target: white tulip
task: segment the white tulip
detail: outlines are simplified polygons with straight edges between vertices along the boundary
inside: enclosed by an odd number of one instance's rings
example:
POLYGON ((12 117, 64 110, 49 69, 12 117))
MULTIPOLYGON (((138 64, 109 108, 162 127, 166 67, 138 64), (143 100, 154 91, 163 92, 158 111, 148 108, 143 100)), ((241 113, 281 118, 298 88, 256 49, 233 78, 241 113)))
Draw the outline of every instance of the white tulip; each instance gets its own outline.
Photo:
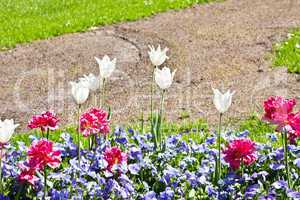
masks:
POLYGON ((89 96, 89 89, 83 82, 79 81, 80 82, 70 82, 71 86, 72 86, 71 91, 73 97, 77 104, 80 104, 78 105, 85 103, 89 96))
POLYGON ((234 95, 235 91, 231 92, 229 89, 226 93, 222 94, 218 89, 215 89, 213 88, 214 95, 213 102, 216 108, 219 112, 223 114, 224 113, 228 110, 231 105, 232 101, 232 96, 234 95))
POLYGON ((169 49, 167 48, 166 48, 163 50, 161 50, 160 44, 156 50, 154 46, 149 46, 150 50, 149 52, 148 50, 149 57, 151 61, 154 66, 159 66, 163 64, 168 58, 169 60, 169 58, 166 54, 169 49))
POLYGON ((176 70, 174 70, 171 74, 171 72, 170 68, 166 67, 164 67, 160 70, 159 68, 155 68, 154 75, 155 81, 158 86, 162 89, 164 90, 169 88, 171 85, 173 81, 173 80, 176 70))
POLYGON ((106 55, 102 58, 102 60, 96 57, 95 58, 99 66, 100 76, 102 78, 108 78, 112 73, 115 69, 116 65, 116 58, 112 59, 114 60, 110 60, 110 58, 106 55))
POLYGON ((94 74, 91 74, 87 75, 83 75, 85 76, 79 79, 82 84, 87 87, 92 91, 96 91, 99 87, 99 81, 100 83, 98 76, 97 78, 94 74))
POLYGON ((8 120, 8 119, 3 120, 5 121, 0 120, 0 143, 3 144, 7 143, 9 141, 15 130, 19 125, 20 124, 14 124, 14 120, 12 119, 8 120))

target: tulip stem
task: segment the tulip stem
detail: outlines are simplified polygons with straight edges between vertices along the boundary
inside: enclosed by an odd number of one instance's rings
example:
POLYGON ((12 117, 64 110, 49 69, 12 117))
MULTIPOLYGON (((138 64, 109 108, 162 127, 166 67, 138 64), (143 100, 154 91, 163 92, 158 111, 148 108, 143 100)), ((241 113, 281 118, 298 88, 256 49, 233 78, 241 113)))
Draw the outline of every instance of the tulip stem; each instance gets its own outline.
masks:
POLYGON ((218 138, 218 155, 217 166, 216 170, 217 168, 216 175, 216 182, 218 182, 221 176, 221 131, 222 119, 222 115, 224 114, 220 113, 219 118, 219 123, 218 138))
POLYGON ((17 194, 14 199, 17 200, 19 200, 20 199, 20 195, 21 193, 24 188, 24 184, 21 184, 21 185, 18 190, 17 194))
POLYGON ((97 104, 97 96, 96 91, 93 96, 94 103, 93 101, 93 103, 96 108, 97 104))
POLYGON ((44 198, 43 199, 45 200, 46 199, 47 189, 47 170, 45 165, 44 170, 44 198))
POLYGON ((40 139, 40 135, 38 131, 36 130, 38 129, 34 129, 34 133, 35 133, 37 139, 40 139))
POLYGON ((2 144, 1 146, 0 149, 1 147, 0 156, 0 190, 2 195, 3 193, 3 189, 2 174, 2 158, 3 154, 2 156, 3 153, 2 148, 2 144))
POLYGON ((92 144, 91 139, 92 141, 91 135, 90 135, 87 137, 88 141, 88 149, 91 150, 92 146, 91 148, 92 144))
POLYGON ((154 147, 156 150, 157 146, 157 137, 154 131, 154 126, 153 111, 153 98, 154 82, 154 78, 155 66, 152 73, 151 87, 150 92, 150 123, 151 127, 152 139, 154 143, 154 147))
POLYGON ((78 155, 78 159, 79 166, 80 168, 80 116, 81 110, 81 106, 79 103, 78 110, 78 132, 77 130, 78 134, 77 132, 78 136, 78 153, 77 151, 78 155))
POLYGON ((144 112, 142 109, 141 120, 141 133, 144 134, 144 112))
POLYGON ((103 78, 102 83, 102 98, 99 99, 102 99, 100 105, 101 108, 105 106, 105 98, 106 100, 105 95, 105 78, 103 78))
POLYGON ((157 114, 158 121, 159 119, 157 126, 157 134, 159 138, 160 146, 160 147, 162 151, 165 144, 165 137, 163 131, 161 129, 162 125, 163 113, 164 106, 163 108, 164 102, 164 96, 165 90, 162 90, 161 95, 160 106, 160 110, 158 116, 157 114))
POLYGON ((46 136, 48 140, 49 138, 49 134, 50 130, 51 129, 47 128, 47 135, 46 136))
POLYGON ((243 158, 241 158, 241 174, 243 178, 244 172, 244 167, 243 158))
POLYGON ((286 172, 287 176, 287 180, 289 188, 290 188, 291 185, 290 180, 289 170, 288 157, 288 151, 287 132, 285 129, 283 133, 284 141, 283 145, 284 151, 284 157, 286 172))

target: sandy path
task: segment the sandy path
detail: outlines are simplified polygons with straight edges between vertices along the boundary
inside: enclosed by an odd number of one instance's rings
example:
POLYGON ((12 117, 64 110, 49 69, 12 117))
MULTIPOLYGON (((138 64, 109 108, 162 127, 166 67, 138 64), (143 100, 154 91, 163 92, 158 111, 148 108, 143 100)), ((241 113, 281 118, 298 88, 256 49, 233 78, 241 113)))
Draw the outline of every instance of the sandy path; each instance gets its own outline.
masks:
POLYGON ((269 95, 278 94, 289 96, 298 96, 300 88, 296 75, 288 74, 284 68, 271 69, 271 53, 273 44, 286 38, 288 31, 292 28, 300 26, 300 0, 228 0, 222 3, 215 3, 204 5, 198 5, 191 8, 179 11, 172 11, 139 21, 104 27, 84 33, 67 34, 63 36, 19 46, 14 49, 4 52, 0 52, 0 75, 1 79, 0 114, 2 118, 13 118, 22 123, 26 122, 31 115, 51 108, 64 118, 63 123, 72 121, 76 108, 70 96, 68 82, 75 79, 85 73, 98 73, 97 65, 93 57, 107 54, 118 59, 118 69, 114 74, 109 83, 108 99, 115 112, 114 121, 121 122, 128 121, 149 108, 149 99, 147 95, 149 90, 151 67, 147 55, 147 44, 161 44, 170 48, 170 59, 166 65, 178 69, 175 83, 168 93, 166 110, 170 119, 177 120, 183 110, 190 112, 193 118, 202 117, 207 117, 211 122, 215 121, 215 111, 211 99, 212 94, 211 87, 215 87, 223 89, 230 88, 237 91, 232 109, 228 115, 233 118, 246 116, 251 112, 258 109, 262 100, 269 95))

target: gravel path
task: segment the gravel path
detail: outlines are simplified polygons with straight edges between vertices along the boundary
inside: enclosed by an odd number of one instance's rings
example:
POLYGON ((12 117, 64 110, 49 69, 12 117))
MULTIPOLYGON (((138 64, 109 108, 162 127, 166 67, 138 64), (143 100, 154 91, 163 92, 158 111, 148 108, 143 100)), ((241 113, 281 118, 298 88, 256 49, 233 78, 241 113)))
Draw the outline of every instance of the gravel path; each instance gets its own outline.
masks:
POLYGON ((236 91, 232 108, 228 114, 229 118, 239 118, 259 109, 262 100, 269 95, 279 94, 289 96, 299 96, 300 85, 295 74, 288 74, 284 68, 270 69, 272 45, 285 39, 289 30, 300 26, 300 0, 228 0, 221 3, 213 3, 205 5, 198 5, 191 8, 179 11, 172 11, 139 21, 98 28, 94 28, 88 32, 70 34, 25 45, 21 45, 14 49, 0 53, 0 75, 1 79, 0 114, 1 118, 14 118, 21 123, 26 122, 32 114, 51 109, 64 118, 63 123, 74 121, 75 106, 70 95, 68 82, 90 72, 98 73, 98 68, 93 56, 101 56, 107 54, 118 59, 118 69, 109 82, 108 89, 108 99, 115 112, 113 121, 124 122, 133 119, 143 111, 147 111, 149 107, 149 100, 150 74, 152 69, 147 56, 147 45, 152 44, 159 44, 170 47, 168 66, 172 68, 177 68, 176 81, 168 93, 166 109, 170 119, 177 120, 183 111, 189 111, 193 118, 206 117, 213 123, 216 119, 216 112, 211 102, 212 87, 224 89, 230 88, 236 91))

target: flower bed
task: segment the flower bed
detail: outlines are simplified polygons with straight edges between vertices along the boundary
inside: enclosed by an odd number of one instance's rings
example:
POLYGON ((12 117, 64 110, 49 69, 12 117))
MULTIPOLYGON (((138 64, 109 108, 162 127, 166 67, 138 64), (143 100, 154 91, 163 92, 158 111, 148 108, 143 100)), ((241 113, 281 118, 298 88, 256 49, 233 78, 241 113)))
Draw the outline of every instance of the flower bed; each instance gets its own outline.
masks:
MULTIPOLYGON (((300 134, 300 112, 294 113, 295 99, 287 99, 278 96, 268 98, 264 103, 264 120, 276 125, 276 134, 272 134, 268 143, 262 144, 256 143, 248 138, 248 131, 238 133, 222 131, 222 117, 230 107, 234 93, 229 90, 224 94, 213 88, 214 96, 213 100, 220 117, 218 131, 204 136, 199 133, 198 137, 205 142, 199 143, 190 139, 186 140, 182 138, 189 138, 189 132, 177 133, 167 137, 162 129, 164 96, 171 85, 176 71, 166 67, 158 68, 167 58, 167 48, 163 49, 159 48, 150 47, 149 57, 155 67, 153 71, 153 79, 158 85, 161 95, 159 113, 154 112, 153 103, 151 98, 150 133, 140 133, 134 130, 126 131, 120 127, 111 132, 111 113, 99 108, 94 107, 82 113, 81 105, 85 103, 89 97, 90 92, 94 92, 94 105, 98 104, 95 91, 100 87, 102 95, 100 101, 101 108, 107 107, 105 99, 105 86, 106 80, 112 73, 116 63, 116 59, 111 60, 107 55, 101 60, 96 58, 100 68, 100 79, 91 74, 71 83, 72 88, 71 93, 78 106, 78 119, 76 123, 76 142, 67 131, 61 134, 59 141, 52 141, 48 139, 58 128, 59 119, 55 114, 49 111, 33 116, 28 124, 28 128, 36 130, 36 134, 31 136, 32 143, 29 147, 19 140, 16 145, 10 145, 9 140, 18 125, 12 120, 0 121, 0 194, 2 199, 115 199, 167 200, 178 199, 251 199, 269 200, 284 199, 300 199, 300 149, 297 145, 300 134), (282 148, 275 148, 272 144, 281 136, 282 148)), ((152 83, 151 92, 152 97, 154 87, 152 83)))
POLYGON ((186 199, 211 199, 215 198, 224 199, 250 199, 260 197, 260 199, 275 199, 289 197, 294 198, 299 197, 300 193, 296 191, 300 185, 298 177, 300 173, 300 147, 289 145, 290 159, 289 163, 293 182, 293 190, 288 188, 283 161, 284 155, 282 148, 274 149, 271 144, 253 144, 246 139, 248 132, 227 134, 225 139, 230 143, 224 151, 225 158, 222 162, 222 177, 217 184, 214 180, 215 162, 217 157, 216 140, 215 135, 209 136, 204 144, 197 144, 192 141, 185 142, 182 138, 183 134, 174 135, 167 138, 166 150, 162 152, 154 150, 154 145, 151 141, 151 134, 142 135, 132 130, 127 132, 120 128, 116 128, 109 138, 97 137, 97 148, 81 150, 81 161, 79 167, 77 152, 77 147, 68 133, 61 134, 62 142, 54 143, 45 139, 39 140, 32 135, 33 142, 31 147, 27 147, 20 141, 18 146, 7 145, 5 155, 3 160, 4 194, 12 198, 18 196, 26 199, 40 198, 44 196, 44 180, 42 168, 47 168, 47 182, 49 190, 46 195, 52 199, 69 199, 73 198, 92 199, 186 199), (240 166, 239 155, 245 155, 245 162, 240 166), (34 167, 34 163, 41 163, 34 167), (246 146, 250 148, 242 148, 246 146))

